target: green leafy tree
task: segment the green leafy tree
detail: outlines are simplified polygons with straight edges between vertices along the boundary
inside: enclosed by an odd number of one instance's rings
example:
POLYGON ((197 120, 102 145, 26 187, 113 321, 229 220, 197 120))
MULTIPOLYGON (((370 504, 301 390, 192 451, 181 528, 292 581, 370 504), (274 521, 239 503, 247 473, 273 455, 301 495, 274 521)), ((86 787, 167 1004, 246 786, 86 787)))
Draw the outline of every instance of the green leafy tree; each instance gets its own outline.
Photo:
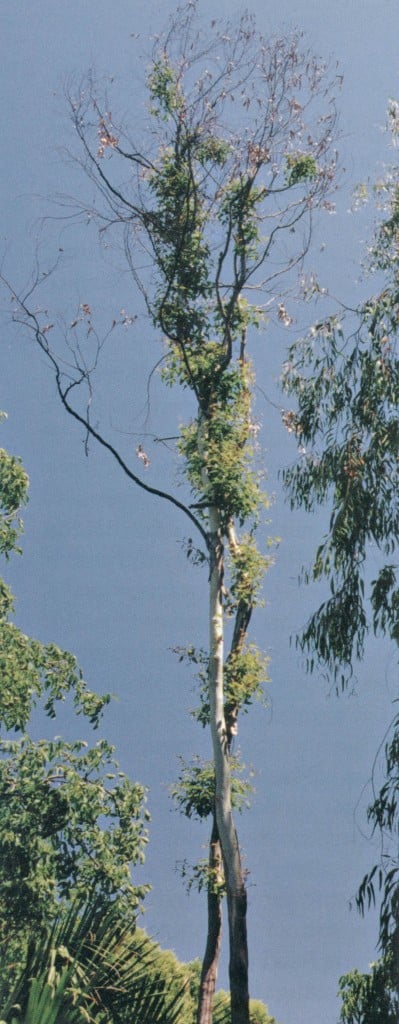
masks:
MULTIPOLYGON (((0 951, 4 971, 29 943, 34 933, 40 934, 74 895, 90 892, 105 903, 117 899, 120 912, 133 922, 148 886, 132 884, 129 867, 143 861, 146 841, 145 791, 141 785, 132 782, 120 771, 108 741, 101 739, 91 745, 83 740, 68 742, 59 737, 52 740, 32 738, 29 731, 32 712, 40 706, 47 716, 54 719, 58 705, 70 699, 75 715, 82 716, 87 728, 96 729, 109 696, 100 697, 88 688, 73 656, 50 644, 45 645, 24 635, 11 620, 13 601, 9 588, 0 580, 0 665, 2 680, 0 699, 0 951), (10 738, 10 731, 21 735, 10 738)), ((28 479, 20 460, 0 450, 0 529, 2 549, 7 556, 15 549, 22 526, 18 510, 27 500, 28 479)))
POLYGON ((394 990, 392 981, 391 964, 386 958, 371 965, 370 973, 364 975, 355 969, 340 979, 339 986, 339 994, 343 1000, 339 1019, 345 1024, 397 1024, 399 1007, 398 996, 394 990))
MULTIPOLYGON (((147 78, 151 123, 144 144, 132 139, 130 131, 112 121, 107 100, 91 75, 82 90, 70 97, 71 118, 80 144, 79 161, 96 187, 97 200, 90 207, 90 221, 97 220, 101 231, 121 233, 128 266, 151 320, 163 340, 162 373, 165 384, 189 392, 194 412, 190 421, 181 427, 176 449, 191 496, 181 500, 150 482, 150 456, 141 441, 136 449, 144 474, 135 471, 92 418, 93 376, 106 337, 98 337, 91 308, 85 303, 67 330, 68 369, 57 341, 57 325, 29 307, 30 298, 14 294, 15 320, 29 327, 54 370, 58 393, 65 409, 83 426, 86 435, 107 449, 132 483, 179 508, 191 525, 186 551, 194 562, 207 565, 209 588, 209 639, 198 720, 210 729, 213 749, 211 819, 211 844, 217 873, 222 867, 229 929, 231 1010, 232 1024, 249 1024, 248 967, 245 878, 233 813, 232 750, 239 715, 260 695, 265 677, 262 658, 247 639, 253 609, 259 604, 262 578, 272 558, 257 548, 256 533, 266 502, 256 459, 258 425, 253 407, 254 370, 247 352, 251 335, 265 323, 265 312, 286 324, 291 322, 282 298, 309 247, 314 212, 330 207, 336 163, 334 86, 325 67, 302 47, 300 35, 266 41, 258 35, 252 18, 245 14, 235 25, 213 22, 209 31, 203 28, 194 2, 178 10, 165 33, 157 37, 147 78), (232 640, 226 649, 226 620, 232 640)), ((220 942, 220 900, 208 887, 208 936, 198 1004, 198 1024, 210 1024, 220 942)))
MULTIPOLYGON (((214 1003, 213 1024, 229 1024, 230 1019, 229 1012, 229 1003, 230 1005, 229 993, 220 990, 216 995, 214 1003)), ((276 1024, 275 1018, 270 1016, 267 1007, 261 1001, 251 999, 249 1005, 249 1016, 250 1024, 276 1024)))
MULTIPOLYGON (((326 502, 331 510, 329 527, 317 550, 312 567, 304 573, 307 581, 325 579, 330 589, 327 598, 310 619, 298 641, 311 670, 317 665, 341 686, 345 686, 356 663, 364 657, 366 639, 372 633, 390 638, 397 646, 399 639, 399 575, 398 552, 399 522, 399 361, 397 353, 399 317, 399 171, 396 163, 371 192, 379 211, 377 227, 367 254, 366 270, 376 277, 378 290, 351 315, 331 315, 317 321, 307 337, 293 344, 283 374, 284 389, 295 398, 296 408, 285 412, 285 424, 296 437, 301 458, 284 474, 292 504, 309 510, 326 502), (374 579, 368 569, 371 554, 374 579)), ((372 801, 367 814, 374 831, 381 836, 381 858, 364 877, 356 899, 361 912, 376 900, 376 891, 381 890, 380 939, 384 970, 389 963, 389 990, 399 991, 398 840, 399 823, 398 780, 399 720, 396 715, 384 742, 383 782, 374 769, 372 801)), ((371 975, 351 974, 347 1002, 372 998, 384 972, 379 965, 371 975)), ((393 146, 397 146, 399 131, 399 104, 391 100, 388 109, 388 126, 393 146)), ((364 202, 368 191, 362 187, 357 196, 364 202)))

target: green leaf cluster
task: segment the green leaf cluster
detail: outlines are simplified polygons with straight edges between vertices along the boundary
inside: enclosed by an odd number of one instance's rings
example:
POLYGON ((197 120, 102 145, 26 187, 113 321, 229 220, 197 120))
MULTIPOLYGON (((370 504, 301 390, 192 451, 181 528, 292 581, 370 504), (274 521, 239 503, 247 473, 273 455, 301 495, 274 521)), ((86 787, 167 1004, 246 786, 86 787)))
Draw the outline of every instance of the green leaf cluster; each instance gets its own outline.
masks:
POLYGON ((113 757, 113 750, 104 739, 90 748, 83 742, 68 743, 64 740, 34 741, 26 736, 19 741, 1 741, 0 796, 2 811, 0 834, 0 891, 3 895, 0 916, 0 942, 4 948, 11 933, 34 927, 39 928, 55 914, 59 901, 68 901, 73 892, 95 891, 106 900, 117 897, 126 901, 126 906, 136 910, 148 887, 132 885, 129 864, 143 860, 146 840, 143 787, 133 783, 119 772, 113 757))
POLYGON ((238 178, 229 181, 225 188, 219 211, 219 218, 222 224, 228 225, 234 240, 234 252, 236 257, 242 257, 245 261, 256 260, 259 255, 260 229, 260 219, 258 215, 258 208, 265 198, 266 192, 265 188, 254 184, 254 178, 250 175, 243 175, 238 178))
MULTIPOLYGON (((84 715, 93 727, 97 727, 104 708, 110 701, 110 695, 99 696, 88 688, 83 678, 74 656, 52 644, 44 645, 22 633, 17 627, 4 616, 0 616, 0 670, 4 686, 0 694, 0 723, 7 729, 25 729, 36 705, 42 700, 45 712, 51 719, 56 716, 56 702, 64 702, 70 695, 76 715, 84 715)), ((7 603, 6 612, 8 617, 10 607, 7 603)))
POLYGON ((370 972, 364 974, 355 969, 340 978, 339 985, 339 995, 342 1000, 342 1005, 339 1020, 344 1024, 396 1024, 398 1017, 399 1004, 392 980, 392 965, 391 960, 388 956, 370 965, 370 972))
POLYGON ((160 59, 154 62, 147 80, 149 92, 152 102, 151 113, 156 117, 160 117, 166 119, 182 107, 183 101, 176 72, 168 60, 165 52, 160 59))
POLYGON ((215 868, 211 866, 208 859, 202 858, 194 864, 189 864, 186 859, 178 865, 182 880, 184 881, 187 893, 190 894, 193 890, 200 894, 203 890, 219 899, 224 897, 226 893, 226 886, 223 872, 219 867, 215 868))
POLYGON ((202 164, 212 163, 222 167, 231 155, 232 151, 232 146, 222 138, 218 138, 213 135, 201 140, 196 149, 196 159, 202 164))
MULTIPOLYGON (((266 702, 264 691, 265 684, 270 681, 268 673, 269 658, 263 655, 256 645, 242 643, 228 655, 224 665, 225 714, 228 719, 233 711, 236 716, 239 711, 246 711, 256 701, 266 702)), ((209 689, 207 668, 208 658, 205 652, 187 658, 187 653, 182 651, 179 655, 179 660, 188 660, 195 664, 200 664, 204 667, 196 674, 200 684, 200 706, 191 713, 202 726, 208 726, 210 718, 209 689)))
MULTIPOLYGON (((214 814, 215 798, 215 775, 213 761, 205 761, 198 756, 188 763, 179 756, 179 763, 180 767, 178 779, 171 787, 171 795, 180 810, 186 817, 203 820, 214 814)), ((249 778, 245 776, 246 768, 237 756, 231 756, 231 775, 232 797, 233 805, 239 812, 249 805, 249 801, 252 790, 252 785, 249 778)))
POLYGON ((225 700, 227 716, 230 709, 236 709, 242 711, 248 710, 255 700, 260 701, 265 700, 264 691, 264 684, 270 681, 267 669, 269 659, 261 653, 255 644, 247 644, 241 649, 230 654, 225 665, 225 700))
MULTIPOLYGON (((16 550, 17 539, 22 531, 22 522, 19 516, 19 509, 27 503, 28 477, 21 464, 21 460, 8 454, 4 449, 0 449, 0 552, 7 557, 12 550, 16 550)), ((4 418, 4 413, 0 418, 4 418)))
POLYGON ((241 601, 253 607, 260 603, 260 593, 264 575, 272 563, 272 556, 265 556, 260 554, 253 533, 241 535, 239 545, 234 549, 230 551, 231 573, 229 588, 229 598, 235 606, 241 601))
POLYGON ((159 288, 151 310, 154 323, 159 326, 172 344, 178 344, 180 360, 185 363, 185 347, 199 346, 207 336, 209 329, 209 312, 206 303, 210 293, 209 273, 212 262, 209 245, 204 236, 205 217, 198 195, 199 187, 192 161, 191 147, 184 136, 184 125, 174 147, 166 146, 149 180, 149 191, 156 204, 145 216, 151 226, 151 235, 159 277, 159 288))
POLYGON ((287 154, 286 161, 286 177, 287 185, 291 186, 311 180, 317 177, 318 171, 317 163, 315 159, 311 154, 301 153, 287 154))
MULTIPOLYGON (((269 1014, 267 1006, 260 1001, 251 999, 249 1005, 249 1016, 250 1024, 277 1024, 276 1019, 269 1014)), ((215 996, 213 1019, 213 1024, 226 1024, 229 1019, 229 1000, 230 998, 228 993, 221 990, 215 996)))
POLYGON ((209 377, 197 391, 202 396, 205 382, 207 396, 207 412, 181 429, 180 452, 185 458, 186 472, 195 496, 204 507, 215 506, 219 509, 225 529, 230 519, 237 519, 241 526, 248 520, 256 520, 262 498, 259 474, 253 471, 254 449, 251 438, 250 399, 247 382, 239 367, 233 366, 213 378, 213 389, 209 377))

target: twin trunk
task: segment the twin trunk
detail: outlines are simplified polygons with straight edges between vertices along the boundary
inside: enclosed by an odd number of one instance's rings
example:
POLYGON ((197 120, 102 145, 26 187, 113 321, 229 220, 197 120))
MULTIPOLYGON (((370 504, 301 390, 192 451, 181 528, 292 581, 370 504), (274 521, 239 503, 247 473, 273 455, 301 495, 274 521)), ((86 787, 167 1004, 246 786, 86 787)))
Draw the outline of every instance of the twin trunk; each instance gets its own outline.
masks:
MULTIPOLYGON (((227 901, 230 952, 229 967, 232 1024, 249 1024, 248 959, 246 918, 247 900, 237 836, 232 815, 231 782, 229 748, 225 717, 224 668, 224 631, 222 598, 223 576, 223 547, 218 509, 211 507, 209 511, 210 543, 210 644, 209 679, 210 720, 215 770, 215 812, 211 840, 211 857, 217 855, 217 848, 219 843, 223 862, 227 901)), ((215 891, 208 891, 208 937, 201 978, 201 986, 198 1015, 198 1024, 212 1024, 212 1007, 221 937, 221 916, 220 897, 215 891)))

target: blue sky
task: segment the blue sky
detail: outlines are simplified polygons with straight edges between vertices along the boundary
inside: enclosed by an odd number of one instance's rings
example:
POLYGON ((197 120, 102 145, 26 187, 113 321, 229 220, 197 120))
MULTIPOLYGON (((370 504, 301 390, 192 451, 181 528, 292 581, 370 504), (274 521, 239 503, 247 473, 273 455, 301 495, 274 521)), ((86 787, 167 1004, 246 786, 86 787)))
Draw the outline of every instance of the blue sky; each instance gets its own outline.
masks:
MULTIPOLYGON (((154 885, 144 923, 150 932, 183 959, 201 956, 205 937, 205 915, 202 897, 186 895, 175 868, 176 861, 198 858, 208 833, 181 820, 171 807, 167 790, 177 771, 176 754, 208 753, 208 740, 186 713, 195 702, 193 682, 169 650, 180 643, 206 643, 206 579, 189 566, 179 545, 187 529, 178 513, 132 488, 105 454, 93 448, 86 459, 80 433, 58 405, 51 374, 27 337, 10 329, 6 314, 2 323, 0 406, 10 414, 0 443, 21 456, 32 480, 23 556, 7 570, 18 600, 18 621, 24 631, 74 651, 90 684, 118 695, 104 729, 115 744, 123 768, 148 786, 152 826, 144 877, 154 885)), ((270 711, 255 710, 241 723, 240 744, 244 758, 254 764, 256 792, 253 808, 238 823, 249 874, 249 927, 252 995, 265 1000, 280 1024, 334 1024, 337 1017, 336 993, 339 975, 354 966, 364 969, 375 956, 376 923, 371 914, 364 922, 348 906, 377 849, 363 838, 367 785, 374 755, 393 714, 392 702, 398 692, 395 652, 374 642, 360 671, 355 693, 335 699, 321 679, 306 677, 289 640, 318 597, 298 589, 297 576, 323 529, 323 518, 292 514, 284 504, 277 470, 294 455, 274 406, 259 398, 269 491, 276 494, 270 530, 282 537, 275 567, 267 578, 266 607, 255 615, 254 637, 271 655, 270 711)), ((2 250, 4 271, 16 285, 28 279, 38 236, 55 238, 60 226, 40 221, 51 209, 46 198, 60 192, 77 196, 83 180, 64 152, 72 140, 64 96, 64 83, 93 67, 112 78, 117 115, 136 118, 143 105, 136 55, 144 52, 148 35, 160 28, 174 5, 123 0, 17 0, 3 11, 3 135, 0 165, 3 205, 2 250)), ((399 93, 397 47, 399 16, 396 0, 338 2, 271 0, 266 6, 256 0, 251 5, 261 31, 274 34, 299 26, 310 48, 338 65, 344 77, 340 99, 342 185, 335 214, 317 227, 311 263, 334 293, 350 303, 367 285, 358 285, 360 253, 373 223, 371 210, 356 218, 348 214, 352 186, 379 171, 390 156, 382 127, 388 97, 399 93)), ((51 283, 51 309, 72 317, 80 302, 88 302, 105 323, 114 308, 135 312, 136 296, 122 262, 113 252, 99 251, 93 233, 64 228, 61 245, 65 249, 64 270, 51 283)), ((141 317, 133 331, 108 354, 98 382, 104 424, 135 465, 133 432, 142 430, 146 374, 156 360, 160 341, 141 317)), ((268 332, 256 351, 258 382, 273 401, 286 335, 269 344, 268 332)), ((184 417, 187 410, 182 397, 165 395, 158 383, 152 393, 152 421, 184 417)), ((167 483, 160 450, 155 451, 151 482, 167 483)), ((241 11, 241 3, 220 2, 217 14, 233 16, 241 11)), ((211 2, 198 0, 204 19, 215 14, 211 2)), ((41 242, 40 259, 45 267, 47 245, 41 242)), ((219 980, 226 986, 225 958, 219 980)))

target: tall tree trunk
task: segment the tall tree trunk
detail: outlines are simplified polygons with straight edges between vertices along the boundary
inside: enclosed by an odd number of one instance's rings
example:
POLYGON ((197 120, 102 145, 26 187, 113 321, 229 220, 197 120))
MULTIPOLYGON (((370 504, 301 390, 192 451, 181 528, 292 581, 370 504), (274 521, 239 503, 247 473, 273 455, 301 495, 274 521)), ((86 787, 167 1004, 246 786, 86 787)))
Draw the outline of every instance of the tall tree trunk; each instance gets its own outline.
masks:
POLYGON ((227 898, 230 946, 229 972, 231 1005, 231 1016, 232 1024, 249 1024, 248 960, 247 935, 247 896, 244 883, 242 880, 240 891, 233 890, 229 885, 227 889, 227 898))
POLYGON ((209 513, 210 578, 210 644, 209 679, 210 720, 215 768, 215 814, 222 853, 226 885, 230 950, 229 969, 231 1000, 231 1024, 249 1024, 248 959, 246 921, 247 902, 238 841, 232 814, 230 761, 224 707, 224 640, 222 596, 224 561, 223 545, 219 512, 215 506, 210 506, 209 513))
POLYGON ((211 834, 209 856, 209 879, 207 900, 208 924, 206 947, 202 965, 197 1015, 197 1024, 212 1024, 213 1006, 220 951, 222 930, 222 917, 221 898, 219 886, 222 881, 222 857, 216 821, 214 816, 211 834))

